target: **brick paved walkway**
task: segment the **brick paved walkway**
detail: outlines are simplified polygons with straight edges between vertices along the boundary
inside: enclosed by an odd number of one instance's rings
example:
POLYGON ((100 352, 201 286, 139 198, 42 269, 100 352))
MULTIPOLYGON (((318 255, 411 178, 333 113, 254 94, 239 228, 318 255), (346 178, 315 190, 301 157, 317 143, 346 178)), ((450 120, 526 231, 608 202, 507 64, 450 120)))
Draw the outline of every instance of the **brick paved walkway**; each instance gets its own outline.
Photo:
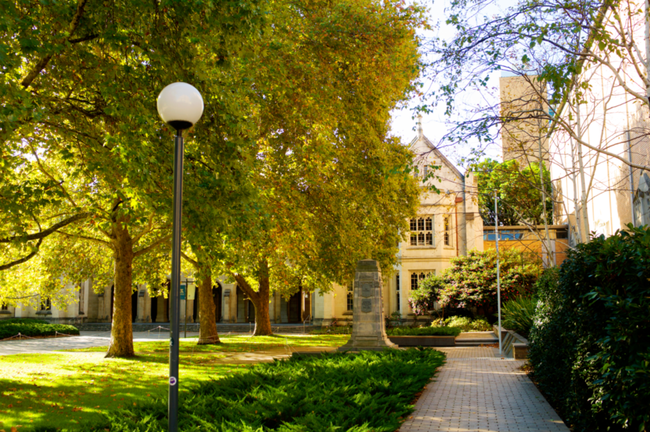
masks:
POLYGON ((441 348, 447 355, 447 361, 433 381, 426 388, 416 404, 415 411, 400 428, 399 432, 522 432, 526 431, 547 432, 568 432, 568 429, 525 374, 519 369, 524 362, 499 358, 497 349, 486 347, 463 347, 461 348, 441 348))

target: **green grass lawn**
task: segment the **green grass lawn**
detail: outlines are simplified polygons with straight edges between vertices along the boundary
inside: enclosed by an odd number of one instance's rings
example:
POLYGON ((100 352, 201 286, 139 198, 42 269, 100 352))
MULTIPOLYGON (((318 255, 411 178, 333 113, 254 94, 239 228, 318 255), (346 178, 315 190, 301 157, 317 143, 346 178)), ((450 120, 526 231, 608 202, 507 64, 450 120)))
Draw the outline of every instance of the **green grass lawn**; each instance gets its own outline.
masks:
MULTIPOLYGON (((107 347, 83 349, 65 353, 0 356, 0 431, 10 432, 14 428, 24 431, 40 427, 52 427, 75 430, 77 423, 98 420, 100 413, 122 408, 132 407, 143 401, 166 396, 168 388, 168 340, 157 342, 139 342, 134 344, 137 357, 130 359, 107 359, 103 357, 107 347)), ((195 342, 182 341, 180 349, 180 389, 213 378, 218 378, 251 367, 245 364, 224 363, 224 358, 240 352, 250 352, 278 349, 294 350, 309 346, 339 346, 347 342, 349 335, 288 336, 252 337, 247 336, 222 336, 222 345, 197 346, 195 342)))

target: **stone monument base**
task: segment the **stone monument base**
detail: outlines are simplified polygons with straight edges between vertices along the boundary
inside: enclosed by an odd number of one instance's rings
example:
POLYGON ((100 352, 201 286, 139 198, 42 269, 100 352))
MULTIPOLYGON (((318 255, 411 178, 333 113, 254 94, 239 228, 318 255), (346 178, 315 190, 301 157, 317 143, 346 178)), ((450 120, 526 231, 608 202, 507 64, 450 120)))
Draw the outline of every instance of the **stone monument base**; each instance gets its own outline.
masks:
POLYGON ((337 351, 351 351, 374 350, 380 351, 389 348, 398 348, 398 346, 390 341, 385 332, 385 326, 382 297, 382 278, 378 263, 374 260, 360 260, 357 266, 354 283, 353 302, 353 326, 351 338, 344 346, 340 347, 337 351))

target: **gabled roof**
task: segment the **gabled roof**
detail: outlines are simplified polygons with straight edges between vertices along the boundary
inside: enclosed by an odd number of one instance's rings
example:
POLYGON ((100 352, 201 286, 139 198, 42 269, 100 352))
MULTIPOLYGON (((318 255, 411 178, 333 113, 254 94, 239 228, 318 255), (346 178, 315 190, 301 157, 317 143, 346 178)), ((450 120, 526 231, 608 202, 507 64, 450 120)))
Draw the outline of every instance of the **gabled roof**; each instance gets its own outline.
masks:
POLYGON ((459 178, 464 180, 464 175, 456 168, 454 164, 447 159, 429 140, 422 132, 420 127, 418 136, 413 139, 409 145, 409 149, 413 150, 415 146, 420 140, 433 152, 435 156, 441 160, 443 164, 453 171, 459 178))

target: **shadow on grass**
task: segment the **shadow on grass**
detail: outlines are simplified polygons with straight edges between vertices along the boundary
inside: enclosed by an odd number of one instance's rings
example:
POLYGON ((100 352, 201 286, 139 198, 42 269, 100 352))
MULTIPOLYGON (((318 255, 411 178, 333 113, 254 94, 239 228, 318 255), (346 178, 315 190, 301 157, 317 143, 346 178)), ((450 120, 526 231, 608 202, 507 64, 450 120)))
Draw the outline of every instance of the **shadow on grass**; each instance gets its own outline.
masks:
MULTIPOLYGON (((144 356, 128 359, 104 359, 102 353, 75 354, 61 354, 8 356, 0 359, 0 367, 3 371, 3 376, 0 380, 0 429, 10 430, 22 426, 24 431, 31 428, 51 426, 67 430, 78 430, 78 424, 99 421, 107 411, 134 408, 147 401, 166 397, 168 389, 168 365, 166 356, 144 356)), ((185 364, 181 363, 180 385, 182 390, 208 379, 216 379, 242 369, 228 365, 185 364)))

